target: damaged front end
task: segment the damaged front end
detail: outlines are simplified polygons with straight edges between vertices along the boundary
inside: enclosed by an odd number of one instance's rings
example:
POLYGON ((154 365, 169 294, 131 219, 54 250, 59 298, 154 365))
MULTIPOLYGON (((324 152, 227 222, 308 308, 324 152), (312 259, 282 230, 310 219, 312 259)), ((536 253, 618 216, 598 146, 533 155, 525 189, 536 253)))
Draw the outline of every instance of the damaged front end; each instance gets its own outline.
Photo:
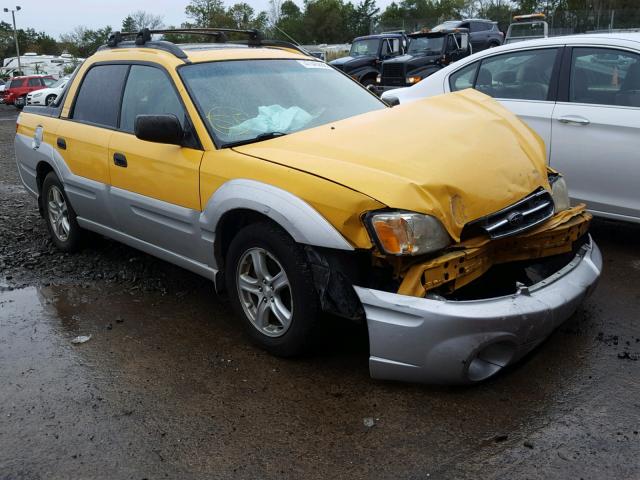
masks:
POLYGON ((356 284, 355 290, 364 309, 369 331, 371 376, 375 378, 432 383, 473 383, 490 377, 531 350, 572 314, 581 302, 593 290, 603 265, 600 252, 587 233, 592 218, 582 205, 556 212, 552 201, 550 211, 544 189, 529 196, 530 202, 519 204, 517 211, 529 216, 526 227, 522 229, 524 220, 507 221, 516 217, 507 210, 470 223, 464 229, 461 240, 438 252, 418 257, 374 255, 373 262, 377 269, 386 269, 391 278, 383 289, 367 281, 356 284))

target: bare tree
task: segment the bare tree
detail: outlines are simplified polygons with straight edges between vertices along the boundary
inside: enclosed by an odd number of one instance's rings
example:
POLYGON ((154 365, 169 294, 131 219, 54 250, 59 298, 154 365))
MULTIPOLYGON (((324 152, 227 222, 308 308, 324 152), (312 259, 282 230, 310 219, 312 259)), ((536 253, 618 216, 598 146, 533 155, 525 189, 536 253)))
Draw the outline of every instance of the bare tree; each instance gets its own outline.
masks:
POLYGON ((152 30, 157 29, 161 29, 163 26, 163 17, 160 15, 155 15, 151 13, 139 10, 128 15, 125 21, 130 21, 134 31, 138 31, 144 28, 148 28, 152 30))

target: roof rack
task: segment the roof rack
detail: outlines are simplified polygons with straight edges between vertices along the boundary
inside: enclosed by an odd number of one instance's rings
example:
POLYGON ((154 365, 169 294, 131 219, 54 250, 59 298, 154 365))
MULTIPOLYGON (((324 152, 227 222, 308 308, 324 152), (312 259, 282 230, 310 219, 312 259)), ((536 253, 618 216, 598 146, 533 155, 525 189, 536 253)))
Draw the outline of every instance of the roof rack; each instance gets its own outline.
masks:
POLYGON ((215 38, 215 43, 228 43, 228 34, 246 35, 247 39, 243 41, 236 41, 232 43, 245 44, 249 47, 265 47, 293 49, 305 55, 310 54, 300 46, 290 42, 278 40, 265 40, 261 32, 255 28, 247 30, 224 28, 182 28, 153 30, 145 28, 137 32, 114 32, 109 37, 106 45, 101 46, 99 50, 122 47, 129 47, 134 46, 160 49, 168 52, 182 59, 186 59, 187 55, 181 48, 172 42, 161 40, 152 41, 152 34, 181 34, 210 36, 215 38), (133 41, 128 41, 124 39, 133 37, 133 41))

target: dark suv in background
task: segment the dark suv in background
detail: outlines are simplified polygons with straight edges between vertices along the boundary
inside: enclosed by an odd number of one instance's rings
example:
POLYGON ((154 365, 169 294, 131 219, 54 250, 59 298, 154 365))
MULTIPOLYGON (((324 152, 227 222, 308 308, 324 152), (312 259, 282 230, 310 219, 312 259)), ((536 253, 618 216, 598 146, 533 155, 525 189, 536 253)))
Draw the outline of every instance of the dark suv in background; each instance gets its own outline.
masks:
POLYGON ((392 32, 358 37, 353 40, 348 56, 339 58, 330 62, 331 65, 347 74, 359 82, 366 87, 375 84, 376 78, 381 70, 381 65, 383 61, 396 56, 404 54, 406 50, 407 38, 403 33, 392 32))
POLYGON ((472 51, 475 52, 482 50, 499 46, 504 43, 504 34, 500 31, 496 22, 484 19, 466 19, 462 20, 453 20, 447 21, 431 29, 431 31, 447 30, 456 28, 467 29, 470 33, 470 40, 472 47, 472 51))

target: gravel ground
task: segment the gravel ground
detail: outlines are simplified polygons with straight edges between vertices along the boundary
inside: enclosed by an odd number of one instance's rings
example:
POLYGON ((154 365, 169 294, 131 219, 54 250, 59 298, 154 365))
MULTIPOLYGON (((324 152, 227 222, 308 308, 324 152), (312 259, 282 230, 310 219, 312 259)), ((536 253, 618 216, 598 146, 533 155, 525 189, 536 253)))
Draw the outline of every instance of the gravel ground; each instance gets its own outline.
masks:
POLYGON ((292 362, 274 358, 247 344, 224 299, 214 297, 210 283, 190 273, 96 235, 81 253, 67 256, 56 251, 50 243, 35 204, 18 183, 12 144, 15 114, 12 107, 0 107, 0 429, 0 479, 278 478, 382 478, 395 479, 474 478, 585 479, 599 478, 640 479, 640 325, 640 226, 597 221, 592 231, 605 257, 605 271, 597 291, 561 329, 518 365, 486 383, 470 388, 443 388, 373 381, 368 377, 366 331, 330 317, 314 353, 292 362), (70 343, 78 335, 92 335, 82 346, 70 343))

